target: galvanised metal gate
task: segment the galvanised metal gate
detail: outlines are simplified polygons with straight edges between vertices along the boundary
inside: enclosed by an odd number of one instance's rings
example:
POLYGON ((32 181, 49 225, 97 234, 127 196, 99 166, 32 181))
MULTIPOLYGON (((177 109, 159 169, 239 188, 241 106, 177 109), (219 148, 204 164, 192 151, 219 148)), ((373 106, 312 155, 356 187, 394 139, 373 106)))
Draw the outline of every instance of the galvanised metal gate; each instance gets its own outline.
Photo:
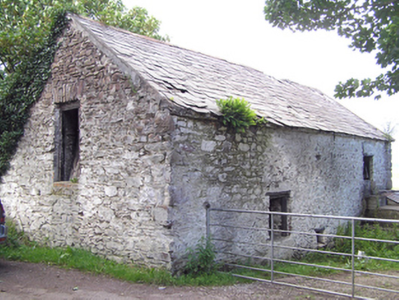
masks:
POLYGON ((264 278, 233 273, 233 276, 319 292, 358 299, 399 299, 399 242, 397 237, 392 236, 392 239, 380 239, 361 237, 356 236, 356 222, 384 224, 386 228, 398 226, 399 220, 364 218, 340 216, 286 213, 267 211, 257 211, 233 209, 212 208, 206 204, 206 230, 207 238, 215 245, 217 254, 221 260, 226 262, 225 265, 233 270, 244 269, 269 274, 268 278, 264 278), (293 226, 285 226, 288 230, 282 230, 274 224, 280 215, 290 219, 290 224, 295 224, 295 219, 303 221, 309 219, 318 219, 334 223, 336 228, 337 222, 350 227, 350 235, 344 235, 324 233, 323 228, 311 228, 311 230, 292 230, 293 226), (279 257, 276 252, 289 251, 293 253, 319 253, 324 255, 341 256, 347 259, 348 263, 343 267, 336 267, 314 263, 302 262, 298 259, 294 260, 279 257), (307 267, 313 267, 340 273, 339 279, 329 278, 332 276, 309 276, 276 270, 276 264, 282 264, 301 265, 307 267), (367 241, 391 246, 396 259, 367 255, 370 249, 356 249, 356 241, 367 241), (379 271, 375 272, 364 270, 362 266, 372 260, 379 262, 385 261, 393 264, 397 264, 394 268, 398 271, 384 272, 379 271), (350 253, 335 252, 327 247, 328 241, 337 241, 341 239, 350 239, 350 253), (288 236, 293 240, 301 236, 309 237, 316 242, 307 246, 285 244, 284 240, 288 236), (241 224, 239 217, 231 217, 234 215, 249 215, 252 225, 241 224), (259 247, 267 248, 267 255, 258 255, 251 253, 251 249, 259 247), (256 239, 265 238, 266 242, 253 241, 246 238, 250 232, 256 232, 256 239), (250 261, 267 262, 267 268, 255 266, 250 261), (256 226, 255 218, 261 219, 263 216, 265 220, 260 223, 267 226, 256 226), (243 244, 246 253, 239 253, 237 244, 243 244), (235 239, 237 231, 245 231, 240 240, 235 239), (343 281, 341 278, 343 274, 347 274, 343 281), (243 259, 249 263, 239 263, 243 259), (219 214, 228 214, 227 218, 219 214))

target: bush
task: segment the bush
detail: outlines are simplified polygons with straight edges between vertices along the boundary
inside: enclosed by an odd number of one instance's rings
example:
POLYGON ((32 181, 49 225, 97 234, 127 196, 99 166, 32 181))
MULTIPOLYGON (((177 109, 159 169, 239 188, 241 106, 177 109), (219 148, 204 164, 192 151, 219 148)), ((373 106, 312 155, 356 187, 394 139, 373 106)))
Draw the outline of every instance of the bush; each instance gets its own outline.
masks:
POLYGON ((215 246, 211 243, 210 239, 201 238, 200 242, 196 246, 195 251, 189 247, 188 252, 188 262, 184 269, 184 273, 195 276, 205 274, 210 274, 216 272, 215 253, 215 246))
MULTIPOLYGON (((381 227, 378 223, 372 224, 366 224, 360 225, 360 223, 355 223, 355 233, 356 237, 383 240, 399 240, 399 227, 395 224, 388 227, 381 227)), ((399 258, 399 245, 392 243, 358 240, 355 241, 355 253, 361 251, 365 251, 367 256, 373 256, 397 259, 399 258)), ((351 253, 351 239, 335 238, 334 245, 334 252, 351 253)), ((344 236, 351 236, 351 226, 349 223, 347 226, 339 228, 337 234, 344 236)))
POLYGON ((233 127, 237 132, 244 132, 250 126, 260 124, 265 122, 264 118, 258 118, 255 112, 250 108, 250 104, 244 99, 230 97, 227 99, 222 99, 216 100, 217 105, 222 114, 222 121, 224 125, 233 127))

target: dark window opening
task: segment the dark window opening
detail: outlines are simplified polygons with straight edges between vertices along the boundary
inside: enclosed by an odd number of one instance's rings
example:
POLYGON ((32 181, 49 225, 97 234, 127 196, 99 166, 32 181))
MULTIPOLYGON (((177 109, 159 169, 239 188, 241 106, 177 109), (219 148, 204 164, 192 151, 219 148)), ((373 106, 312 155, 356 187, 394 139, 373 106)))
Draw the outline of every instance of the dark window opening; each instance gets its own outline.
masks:
POLYGON ((326 246, 326 237, 324 235, 325 228, 323 227, 321 228, 316 228, 314 229, 316 234, 317 234, 316 237, 317 246, 318 248, 322 248, 326 246))
POLYGON ((75 105, 61 106, 58 112, 58 117, 56 129, 56 143, 55 166, 55 181, 68 181, 78 176, 79 152, 79 109, 76 107, 76 102, 75 105))
MULTIPOLYGON (((275 215, 270 215, 269 222, 269 229, 272 229, 272 220, 273 222, 273 230, 279 230, 274 232, 274 236, 289 236, 288 227, 288 219, 287 215, 273 214, 275 215)), ((276 212, 288 212, 288 205, 289 193, 275 193, 269 194, 270 199, 269 206, 269 211, 276 212)))
POLYGON ((364 180, 370 180, 372 177, 372 167, 373 157, 371 156, 364 156, 363 159, 363 176, 364 180))

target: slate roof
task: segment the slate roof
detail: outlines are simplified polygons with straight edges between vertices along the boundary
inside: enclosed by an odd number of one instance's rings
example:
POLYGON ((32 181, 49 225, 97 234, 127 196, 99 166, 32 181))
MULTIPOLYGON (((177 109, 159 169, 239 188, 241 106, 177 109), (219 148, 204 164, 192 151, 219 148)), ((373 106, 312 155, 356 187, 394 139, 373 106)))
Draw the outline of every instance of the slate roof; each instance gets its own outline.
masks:
POLYGON ((382 195, 388 197, 386 198, 396 203, 397 204, 399 204, 399 192, 397 191, 389 191, 387 192, 382 194, 382 195))
POLYGON ((230 96, 243 98, 251 103, 251 108, 255 110, 259 116, 265 117, 268 121, 276 125, 312 129, 346 134, 381 140, 386 140, 383 133, 354 114, 331 98, 316 89, 301 85, 288 80, 278 80, 255 69, 162 42, 123 30, 103 25, 97 22, 71 14, 72 23, 76 28, 85 32, 93 42, 108 54, 146 81, 163 96, 177 104, 200 113, 211 113, 220 114, 216 105, 215 99, 224 99, 230 96))

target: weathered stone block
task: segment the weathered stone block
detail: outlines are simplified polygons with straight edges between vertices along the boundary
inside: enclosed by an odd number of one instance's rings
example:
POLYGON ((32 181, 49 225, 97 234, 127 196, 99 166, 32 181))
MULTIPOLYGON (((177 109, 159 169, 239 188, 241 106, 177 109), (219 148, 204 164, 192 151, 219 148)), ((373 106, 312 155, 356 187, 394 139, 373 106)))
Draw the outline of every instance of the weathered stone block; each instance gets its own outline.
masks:
POLYGON ((216 142, 211 140, 203 140, 201 146, 201 150, 208 152, 210 152, 214 151, 214 150, 216 146, 216 142))

